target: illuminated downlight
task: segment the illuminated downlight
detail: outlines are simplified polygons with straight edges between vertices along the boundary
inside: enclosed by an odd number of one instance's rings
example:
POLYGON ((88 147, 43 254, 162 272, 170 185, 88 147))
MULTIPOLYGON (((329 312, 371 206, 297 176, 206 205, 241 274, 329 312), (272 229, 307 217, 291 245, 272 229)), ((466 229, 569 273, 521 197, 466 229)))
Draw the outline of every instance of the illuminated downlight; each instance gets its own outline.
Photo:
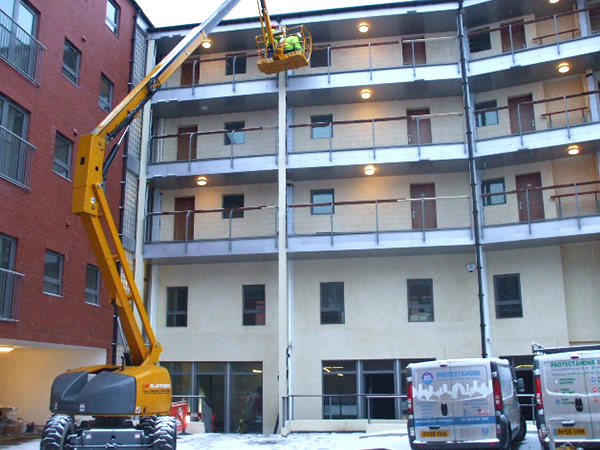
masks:
POLYGON ((572 156, 577 155, 580 153, 580 147, 577 145, 572 145, 568 147, 568 154, 572 156))
POLYGON ((364 168, 364 174, 369 176, 374 174, 375 173, 375 169, 374 166, 370 165, 369 165, 364 168))
POLYGON ((365 89, 361 91, 360 95, 363 100, 367 100, 371 98, 372 97, 372 93, 369 89, 365 89))
POLYGON ((564 62, 560 64, 559 64, 557 68, 558 72, 564 74, 570 71, 570 67, 569 63, 564 62))
POLYGON ((206 40, 202 41, 201 46, 206 49, 208 49, 212 47, 212 41, 208 39, 204 39, 206 40))
POLYGON ((207 178, 203 176, 201 176, 197 178, 196 182, 198 186, 203 186, 207 185, 207 178))
POLYGON ((368 32, 369 28, 369 25, 366 23, 360 23, 358 27, 359 32, 364 33, 368 32))

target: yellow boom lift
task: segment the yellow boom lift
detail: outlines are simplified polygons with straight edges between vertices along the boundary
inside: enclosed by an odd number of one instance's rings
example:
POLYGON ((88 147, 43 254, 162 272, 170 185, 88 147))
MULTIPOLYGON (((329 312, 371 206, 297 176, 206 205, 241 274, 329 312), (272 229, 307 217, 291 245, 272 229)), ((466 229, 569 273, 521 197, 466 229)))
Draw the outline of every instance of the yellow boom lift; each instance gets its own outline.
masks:
MULTIPOLYGON (((72 212, 80 217, 117 313, 118 321, 127 347, 120 365, 99 365, 73 369, 56 377, 51 388, 50 409, 53 414, 44 427, 40 446, 41 450, 107 449, 112 448, 174 450, 176 446, 176 419, 169 416, 172 396, 171 380, 168 371, 158 364, 161 347, 153 331, 121 242, 104 191, 104 175, 118 147, 117 143, 108 157, 104 155, 107 142, 117 137, 130 123, 152 96, 198 47, 207 36, 240 0, 226 0, 209 18, 190 32, 120 103, 90 134, 82 137, 79 142, 74 180, 72 212), (91 421, 83 420, 77 423, 73 420, 76 415, 94 417, 91 421)), ((263 33, 267 29, 270 44, 278 50, 269 62, 258 62, 265 67, 273 66, 267 73, 278 72, 307 63, 311 50, 284 54, 275 43, 265 3, 261 0, 259 11, 263 33)))

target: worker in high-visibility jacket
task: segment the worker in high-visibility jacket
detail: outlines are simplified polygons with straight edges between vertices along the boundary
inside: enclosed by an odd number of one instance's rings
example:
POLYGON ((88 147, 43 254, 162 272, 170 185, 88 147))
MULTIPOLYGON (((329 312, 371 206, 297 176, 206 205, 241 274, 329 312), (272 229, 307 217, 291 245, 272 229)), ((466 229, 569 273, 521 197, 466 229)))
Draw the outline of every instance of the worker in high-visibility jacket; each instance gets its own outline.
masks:
POLYGON ((285 42, 284 49, 284 53, 287 53, 295 51, 302 51, 301 38, 301 37, 300 33, 296 33, 286 37, 285 42))
MULTIPOLYGON (((265 32, 264 36, 264 40, 267 51, 267 58, 269 58, 273 57, 274 51, 274 49, 269 40, 269 37, 267 32, 265 32)), ((277 46, 278 42, 278 38, 275 32, 277 28, 277 26, 275 25, 271 25, 271 29, 274 36, 275 45, 277 46)))

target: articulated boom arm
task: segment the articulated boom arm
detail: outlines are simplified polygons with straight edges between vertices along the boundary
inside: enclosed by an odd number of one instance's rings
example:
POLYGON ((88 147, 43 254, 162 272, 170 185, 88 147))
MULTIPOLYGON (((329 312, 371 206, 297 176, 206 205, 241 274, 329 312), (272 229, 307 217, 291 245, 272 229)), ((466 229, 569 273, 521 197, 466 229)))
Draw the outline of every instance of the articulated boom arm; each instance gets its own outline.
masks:
POLYGON ((136 366, 157 363, 161 348, 152 329, 129 265, 105 196, 102 177, 106 143, 117 136, 120 131, 129 124, 144 105, 163 84, 199 46, 209 33, 235 6, 240 0, 226 0, 209 18, 190 32, 119 104, 90 135, 83 136, 79 143, 74 180, 72 212, 80 216, 111 297, 114 298, 120 315, 124 334, 130 349, 132 364, 136 366), (147 350, 141 331, 144 329, 150 344, 147 350), (141 330, 130 302, 135 306, 141 323, 141 330), (127 284, 122 281, 118 268, 120 263, 127 284))

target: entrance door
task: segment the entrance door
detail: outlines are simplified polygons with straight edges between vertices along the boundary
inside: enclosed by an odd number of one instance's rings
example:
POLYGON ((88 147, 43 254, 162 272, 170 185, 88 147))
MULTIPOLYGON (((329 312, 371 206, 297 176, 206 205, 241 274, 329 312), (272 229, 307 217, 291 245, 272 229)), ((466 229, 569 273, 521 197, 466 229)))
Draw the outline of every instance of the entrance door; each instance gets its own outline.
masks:
MULTIPOLYGON (((368 373, 364 375, 364 388, 367 395, 385 394, 394 395, 394 373, 368 373)), ((393 398, 373 398, 366 402, 366 407, 371 409, 367 413, 367 417, 374 419, 396 419, 395 408, 395 402, 393 398)))
POLYGON ((523 22, 523 20, 509 23, 501 24, 501 33, 502 49, 503 53, 514 51, 526 48, 525 33, 523 22), (511 44, 511 35, 512 37, 512 47, 511 44))
POLYGON ((544 220, 545 217, 544 212, 542 190, 529 190, 532 188, 541 187, 541 175, 538 171, 537 173, 526 174, 516 176, 516 187, 519 191, 517 196, 519 211, 519 222, 528 222, 528 217, 532 220, 544 220))
POLYGON ((413 37, 411 40, 402 41, 403 66, 422 65, 426 65, 426 58, 425 41, 414 41, 425 38, 423 36, 413 37), (414 53, 414 59, 413 56, 413 51, 414 53))
MULTIPOLYGON (((421 201, 411 201, 412 227, 414 229, 433 229, 437 228, 436 208, 436 200, 425 200, 421 201)), ((412 199, 425 198, 431 198, 435 197, 435 186, 432 182, 431 184, 410 184, 410 195, 412 199)))
POLYGON ((178 161, 192 159, 196 159, 197 135, 191 136, 191 149, 190 146, 190 135, 183 135, 186 133, 194 133, 198 131, 196 125, 191 127, 184 127, 178 128, 178 136, 177 159, 178 161))
POLYGON ((527 95, 511 98, 508 99, 509 112, 511 129, 511 133, 516 134, 523 132, 535 131, 535 122, 533 105, 530 103, 523 104, 523 103, 532 101, 532 94, 527 94, 527 95), (519 127, 519 119, 521 124, 519 127))
MULTIPOLYGON (((197 382, 199 394, 205 396, 212 410, 213 426, 213 430, 205 430, 208 432, 225 432, 225 374, 206 374, 206 375, 197 375, 197 382)), ((202 414, 207 414, 204 410, 202 414)))
POLYGON ((426 115, 430 114, 430 108, 421 108, 419 109, 413 109, 407 110, 407 121, 408 143, 413 145, 428 144, 432 142, 431 125, 429 118, 418 118, 414 116, 426 115))
MULTIPOLYGON (((184 213, 175 214, 174 229, 174 240, 179 241, 186 240, 193 240, 194 236, 194 214, 191 213, 188 215, 184 213), (187 237, 186 234, 186 216, 188 216, 187 225, 187 237)), ((186 211, 195 209, 195 197, 184 197, 182 198, 175 198, 175 211, 186 211)))

